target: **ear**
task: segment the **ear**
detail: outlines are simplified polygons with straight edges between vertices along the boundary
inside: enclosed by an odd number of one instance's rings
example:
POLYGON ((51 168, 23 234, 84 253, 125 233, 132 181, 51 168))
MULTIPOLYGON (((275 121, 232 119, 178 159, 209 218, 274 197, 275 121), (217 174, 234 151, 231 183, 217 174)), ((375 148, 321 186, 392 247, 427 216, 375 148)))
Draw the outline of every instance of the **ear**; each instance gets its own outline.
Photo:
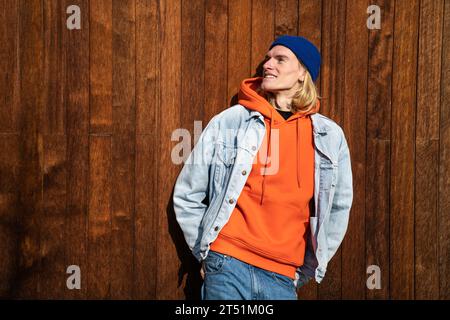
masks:
POLYGON ((302 83, 304 82, 306 73, 306 69, 304 68, 300 65, 300 68, 298 81, 302 83))

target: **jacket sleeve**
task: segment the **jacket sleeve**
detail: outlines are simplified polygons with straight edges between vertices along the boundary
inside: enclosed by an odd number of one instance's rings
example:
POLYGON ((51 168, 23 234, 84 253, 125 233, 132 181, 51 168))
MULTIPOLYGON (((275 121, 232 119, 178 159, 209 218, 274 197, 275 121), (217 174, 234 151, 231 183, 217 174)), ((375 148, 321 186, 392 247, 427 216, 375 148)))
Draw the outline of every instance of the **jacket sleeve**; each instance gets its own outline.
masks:
POLYGON ((338 163, 338 170, 334 196, 332 201, 332 205, 329 217, 326 234, 328 246, 328 262, 333 257, 340 245, 346 233, 348 225, 350 210, 352 205, 353 195, 352 174, 350 154, 347 142, 343 132, 342 133, 342 141, 339 152, 338 163))
POLYGON ((181 228, 187 243, 191 251, 200 244, 200 225, 208 206, 201 202, 208 196, 209 170, 212 160, 214 148, 214 142, 217 136, 218 125, 217 122, 217 116, 214 116, 203 131, 193 149, 186 160, 184 166, 180 172, 175 184, 173 198, 173 202, 176 219, 181 228))

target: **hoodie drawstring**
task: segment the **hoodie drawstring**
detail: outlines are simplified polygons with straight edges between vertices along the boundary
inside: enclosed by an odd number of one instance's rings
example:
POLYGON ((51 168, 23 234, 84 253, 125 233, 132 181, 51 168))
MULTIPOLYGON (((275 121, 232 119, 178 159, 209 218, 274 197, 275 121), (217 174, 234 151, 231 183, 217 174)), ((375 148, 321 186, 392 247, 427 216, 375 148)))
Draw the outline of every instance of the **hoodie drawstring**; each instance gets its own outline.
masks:
POLYGON ((264 170, 262 186, 262 190, 260 204, 261 206, 263 203, 264 193, 265 191, 266 171, 269 154, 270 145, 271 141, 271 133, 273 125, 273 110, 271 110, 270 128, 269 129, 267 148, 266 153, 266 157, 264 166, 264 170))
POLYGON ((297 117, 296 122, 296 151, 297 161, 296 159, 297 179, 298 186, 300 189, 301 185, 300 180, 301 180, 300 175, 299 163, 300 159, 300 155, 299 140, 299 120, 297 117))

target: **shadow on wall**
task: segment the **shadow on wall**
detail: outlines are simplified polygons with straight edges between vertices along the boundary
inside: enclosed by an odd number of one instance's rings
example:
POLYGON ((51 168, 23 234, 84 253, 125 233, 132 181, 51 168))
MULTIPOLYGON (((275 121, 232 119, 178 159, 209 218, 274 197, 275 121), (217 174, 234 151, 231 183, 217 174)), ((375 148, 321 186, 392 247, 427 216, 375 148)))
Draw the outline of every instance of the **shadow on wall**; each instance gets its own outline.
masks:
MULTIPOLYGON (((201 300, 200 292, 203 281, 200 274, 200 264, 191 252, 186 242, 182 231, 177 221, 173 207, 173 200, 174 186, 171 193, 169 204, 167 207, 167 214, 169 233, 175 246, 180 263, 180 267, 178 271, 177 283, 177 287, 181 286, 183 282, 183 278, 186 276, 185 286, 183 289, 186 300, 201 300)), ((262 70, 263 61, 258 66, 255 73, 252 77, 262 76, 262 70)), ((238 96, 236 93, 230 100, 229 107, 238 103, 238 96)))

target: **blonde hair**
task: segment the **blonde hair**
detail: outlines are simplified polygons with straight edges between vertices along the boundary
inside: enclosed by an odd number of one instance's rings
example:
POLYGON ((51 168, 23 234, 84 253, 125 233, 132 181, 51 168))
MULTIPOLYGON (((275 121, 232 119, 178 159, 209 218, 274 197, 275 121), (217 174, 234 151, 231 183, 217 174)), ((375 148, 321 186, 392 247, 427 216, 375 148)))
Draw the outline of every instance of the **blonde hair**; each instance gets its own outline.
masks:
MULTIPOLYGON (((305 67, 305 75, 304 80, 301 84, 300 88, 294 95, 292 99, 291 106, 291 112, 295 113, 300 111, 300 114, 308 114, 313 113, 316 107, 317 101, 322 98, 318 93, 318 90, 311 77, 310 73, 309 73, 305 67)), ((276 109, 276 103, 275 95, 271 92, 266 92, 259 86, 257 91, 260 95, 264 96, 271 105, 276 109)))

